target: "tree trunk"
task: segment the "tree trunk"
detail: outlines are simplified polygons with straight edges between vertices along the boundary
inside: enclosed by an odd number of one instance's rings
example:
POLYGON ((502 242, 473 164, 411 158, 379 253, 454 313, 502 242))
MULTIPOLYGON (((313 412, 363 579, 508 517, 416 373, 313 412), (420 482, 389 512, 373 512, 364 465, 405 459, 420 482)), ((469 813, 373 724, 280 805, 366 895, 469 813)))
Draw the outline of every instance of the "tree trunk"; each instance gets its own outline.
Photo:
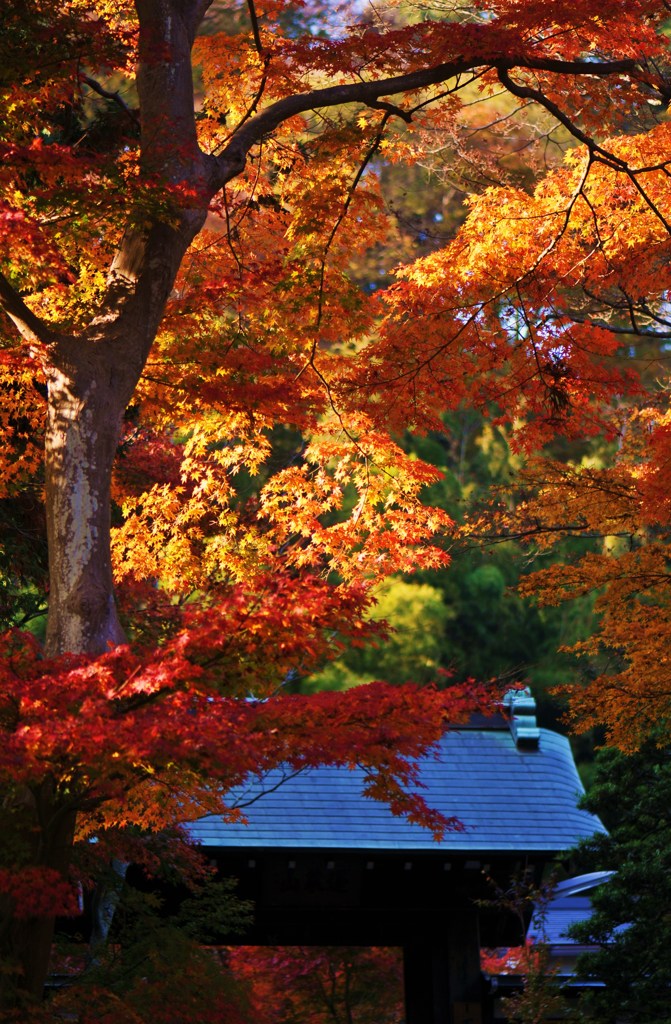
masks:
MULTIPOLYGON (((91 342, 84 337, 62 339, 54 349, 54 361, 47 371, 49 392, 46 437, 46 498, 50 572, 49 615, 47 633, 47 653, 52 656, 67 652, 97 654, 126 639, 116 613, 110 553, 110 491, 112 467, 125 405, 139 374, 129 375, 127 363, 114 345, 91 342)), ((14 796, 18 843, 25 848, 31 865, 53 868, 66 878, 71 862, 77 809, 57 791, 58 781, 48 775, 38 787, 24 787, 14 796)), ((21 1005, 24 998, 41 999, 47 975, 55 921, 53 914, 14 920, 5 934, 4 950, 19 968, 19 975, 0 978, 0 1009, 21 1005)))
MULTIPOLYGON (((107 291, 96 319, 77 337, 60 335, 42 322, 2 278, 0 288, 3 305, 26 340, 42 346, 48 389, 48 413, 46 431, 46 495, 50 582, 46 650, 50 657, 65 653, 97 655, 126 640, 115 606, 110 547, 110 504, 111 476, 125 410, 142 373, 185 252, 204 223, 210 198, 224 182, 220 172, 214 174, 216 161, 199 151, 196 135, 190 53, 195 31, 211 0, 136 0, 140 26, 138 81, 141 123, 141 169, 151 182, 165 184, 163 220, 154 219, 147 209, 134 210, 109 271, 107 291), (181 207, 179 195, 189 195, 192 208, 181 207)), ((47 777, 38 789, 20 794, 23 806, 16 836, 30 852, 30 863, 54 868, 66 877, 71 861, 76 809, 57 792, 57 780, 47 777)), ((14 922, 0 942, 21 965, 20 989, 37 999, 41 996, 46 978, 54 923, 53 916, 14 922)), ((0 970, 0 1004, 4 995, 0 970)))
POLYGON ((53 656, 64 652, 98 654, 125 640, 115 606, 110 551, 110 502, 111 476, 124 414, 145 365, 185 251, 205 221, 206 209, 181 211, 176 226, 157 222, 142 231, 130 228, 111 267, 109 289, 104 310, 80 337, 62 338, 52 346, 52 364, 46 368, 49 389, 46 440, 46 495, 50 577, 47 653, 53 656))
POLYGON ((98 654, 125 639, 118 619, 114 600, 110 550, 110 491, 112 466, 118 442, 125 403, 125 388, 121 397, 114 369, 104 349, 86 353, 87 341, 79 341, 82 351, 88 358, 80 359, 80 365, 53 367, 49 374, 49 408, 46 437, 46 499, 50 570, 49 614, 46 651, 52 655, 69 652, 98 654))
MULTIPOLYGON (((12 918, 11 903, 5 909, 6 926, 0 930, 0 956, 8 969, 0 972, 0 1011, 24 1005, 26 996, 36 1000, 41 999, 48 970, 54 931, 55 917, 47 915, 35 918, 12 918), (14 975, 11 968, 13 964, 20 968, 18 977, 14 975)), ((47 777, 38 786, 22 788, 18 795, 13 810, 20 824, 19 831, 27 846, 31 865, 54 869, 66 878, 70 864, 76 816, 71 803, 58 798, 52 777, 47 777)))
MULTIPOLYGON (((110 550, 110 506, 111 476, 125 410, 143 370, 183 255, 205 218, 205 211, 183 211, 177 226, 155 223, 143 232, 129 231, 113 264, 107 304, 100 316, 80 337, 61 337, 51 345, 51 363, 45 367, 49 387, 46 439, 46 493, 50 580, 47 654, 99 654, 126 640, 116 610, 110 550)), ((20 829, 34 853, 29 862, 53 867, 66 877, 71 862, 76 812, 70 805, 63 806, 51 779, 47 779, 26 806, 25 828, 20 829)), ((46 981, 54 919, 46 917, 17 923, 12 934, 12 952, 22 966, 20 989, 39 999, 46 981)))

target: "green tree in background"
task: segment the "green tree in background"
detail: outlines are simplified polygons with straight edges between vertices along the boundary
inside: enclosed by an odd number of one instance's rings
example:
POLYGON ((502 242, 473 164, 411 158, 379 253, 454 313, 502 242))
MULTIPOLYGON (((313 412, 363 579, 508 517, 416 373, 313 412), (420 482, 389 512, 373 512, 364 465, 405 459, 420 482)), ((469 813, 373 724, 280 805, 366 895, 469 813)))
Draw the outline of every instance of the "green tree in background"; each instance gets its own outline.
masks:
POLYGON ((600 982, 604 986, 592 989, 581 999, 579 1019, 590 1024, 668 1024, 671 992, 671 759, 668 749, 657 746, 653 737, 641 750, 628 756, 615 749, 604 749, 597 757, 595 779, 582 805, 600 816, 610 830, 610 835, 599 835, 579 846, 579 868, 585 871, 612 870, 616 873, 608 883, 593 892, 594 913, 588 920, 570 930, 576 940, 602 947, 596 952, 583 955, 578 962, 578 974, 583 980, 600 982))
POLYGON ((401 578, 392 578, 381 584, 376 591, 377 602, 373 609, 373 617, 389 623, 393 630, 386 640, 379 641, 375 646, 351 647, 338 661, 328 664, 323 671, 308 682, 306 689, 341 689, 382 678, 393 683, 412 681, 422 683, 434 681, 441 666, 445 663, 447 650, 446 630, 451 611, 444 601, 440 590, 426 583, 408 582, 401 578))

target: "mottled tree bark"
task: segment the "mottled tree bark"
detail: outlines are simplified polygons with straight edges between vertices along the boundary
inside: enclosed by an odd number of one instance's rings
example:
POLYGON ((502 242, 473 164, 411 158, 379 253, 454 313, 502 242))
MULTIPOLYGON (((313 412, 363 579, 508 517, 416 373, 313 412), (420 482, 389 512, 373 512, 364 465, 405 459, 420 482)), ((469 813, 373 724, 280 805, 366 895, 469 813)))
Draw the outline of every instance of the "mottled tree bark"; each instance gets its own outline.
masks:
POLYGON ((49 407, 46 440, 46 499, 50 570, 50 583, 47 649, 50 654, 69 652, 99 653, 124 640, 114 601, 110 549, 110 488, 111 470, 118 441, 123 408, 118 396, 112 368, 100 366, 103 360, 97 357, 93 365, 49 369, 49 407))
POLYGON ((156 223, 143 233, 130 229, 112 266, 107 307, 82 336, 57 339, 51 346, 51 362, 46 368, 48 384, 48 414, 46 434, 46 491, 50 578, 47 653, 101 653, 125 639, 116 611, 110 553, 110 494, 112 470, 124 415, 145 364, 184 253, 207 216, 204 209, 176 215, 177 226, 156 223))

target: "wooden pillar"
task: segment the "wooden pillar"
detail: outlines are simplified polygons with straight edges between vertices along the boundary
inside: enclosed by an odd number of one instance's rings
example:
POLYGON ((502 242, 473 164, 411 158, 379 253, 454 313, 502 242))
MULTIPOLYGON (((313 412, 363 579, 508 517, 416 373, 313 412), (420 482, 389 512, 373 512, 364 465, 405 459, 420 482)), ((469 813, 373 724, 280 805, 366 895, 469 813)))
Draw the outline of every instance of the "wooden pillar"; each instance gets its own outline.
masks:
POLYGON ((448 944, 435 944, 419 942, 404 947, 404 982, 406 1015, 404 1024, 450 1024, 448 1015, 449 993, 449 977, 446 967, 449 956, 448 944))
POLYGON ((484 1024, 484 996, 480 962, 480 949, 477 910, 461 910, 447 913, 444 932, 436 941, 417 942, 404 946, 404 973, 406 1024, 484 1024))

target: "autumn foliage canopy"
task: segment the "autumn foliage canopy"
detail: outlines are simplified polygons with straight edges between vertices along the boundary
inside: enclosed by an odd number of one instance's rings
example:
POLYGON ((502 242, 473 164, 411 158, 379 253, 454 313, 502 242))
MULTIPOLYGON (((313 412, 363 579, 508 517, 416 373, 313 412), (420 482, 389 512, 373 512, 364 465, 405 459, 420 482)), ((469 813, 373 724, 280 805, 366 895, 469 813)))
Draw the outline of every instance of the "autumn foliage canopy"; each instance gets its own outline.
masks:
POLYGON ((412 793, 412 759, 488 697, 475 686, 454 689, 372 687, 306 697, 284 692, 351 644, 369 643, 384 630, 369 618, 373 585, 389 575, 446 566, 455 539, 523 538, 542 550, 575 535, 599 540, 584 555, 526 577, 525 588, 551 602, 596 590, 601 625, 581 650, 599 667, 590 686, 572 696, 573 713, 582 724, 605 723, 611 741, 635 747, 651 722, 669 719, 667 536, 670 504, 671 429, 666 399, 671 237, 668 6, 665 0, 485 0, 464 5, 249 3, 179 0, 8 2, 0 46, 0 307, 0 504, 12 527, 3 541, 0 776, 8 794, 0 813, 11 842, 0 872, 1 905, 24 987, 39 993, 46 973, 47 918, 63 906, 75 842, 94 839, 120 857, 138 829, 152 833, 209 810, 239 816, 224 796, 233 782, 276 765, 364 764, 371 794, 439 831, 446 826, 412 793), (506 429, 525 466, 515 493, 456 524, 424 496, 440 474, 403 442, 408 433, 443 432, 446 411, 474 407, 506 429), (464 222, 445 245, 396 267, 389 287, 364 287, 353 268, 399 242, 381 184, 382 167, 434 167, 436 153, 446 154, 441 172, 470 194, 464 222), (568 449, 590 436, 604 439, 600 461, 561 457, 553 443, 562 437, 568 449), (27 880, 43 878, 54 898, 38 905, 26 896, 27 880), (22 631, 49 605, 45 644, 22 631), (507 126, 484 147, 471 142, 486 122, 507 126), (529 152, 524 172, 505 163, 517 146, 529 152))

